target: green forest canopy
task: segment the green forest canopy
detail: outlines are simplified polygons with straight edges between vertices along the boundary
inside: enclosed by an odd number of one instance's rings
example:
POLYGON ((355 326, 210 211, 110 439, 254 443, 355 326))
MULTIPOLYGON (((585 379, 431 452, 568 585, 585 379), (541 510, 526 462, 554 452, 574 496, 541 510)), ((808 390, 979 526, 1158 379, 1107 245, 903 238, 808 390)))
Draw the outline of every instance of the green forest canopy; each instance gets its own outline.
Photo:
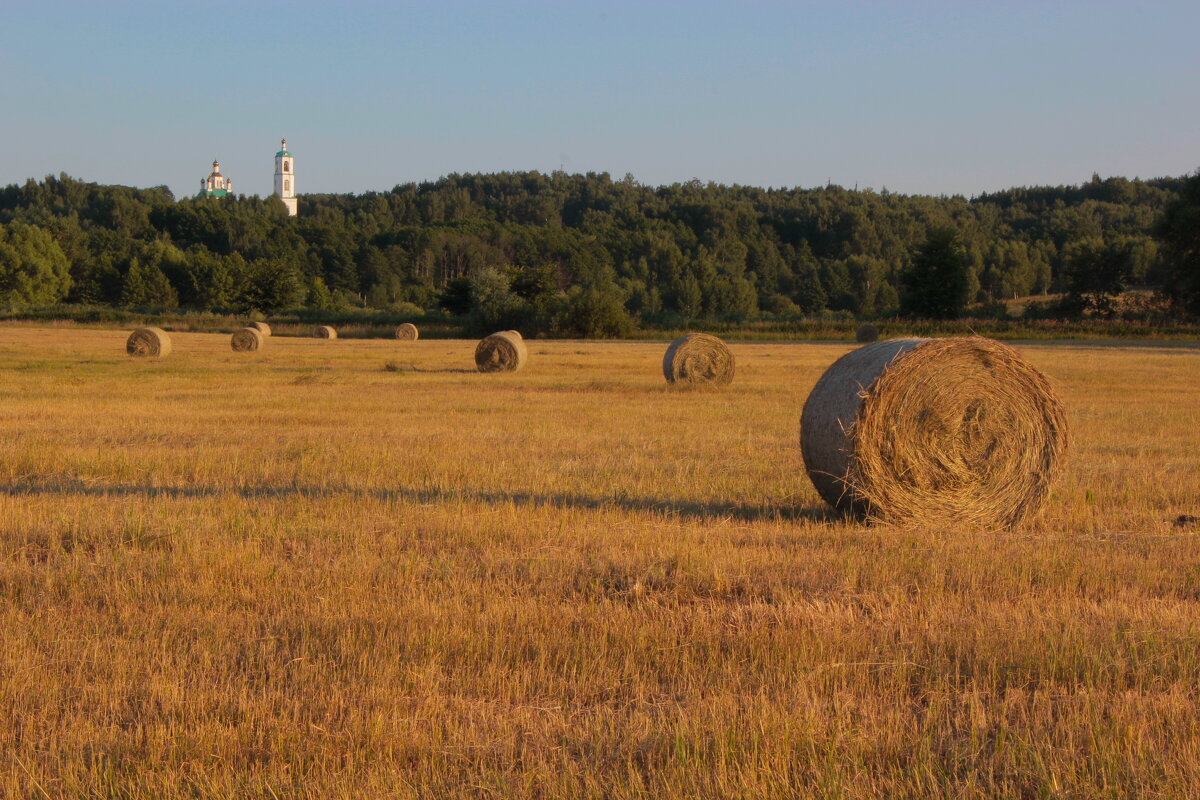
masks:
MULTIPOLYGON (((954 231, 962 262, 964 302, 987 302, 1052 291, 1087 290, 1088 264, 1117 264, 1115 288, 1165 284, 1155 226, 1183 191, 1187 177, 1138 180, 1094 177, 1080 186, 1017 188, 970 198, 917 196, 831 186, 809 189, 768 189, 689 182, 654 188, 607 175, 528 172, 454 175, 381 193, 303 195, 298 218, 289 218, 277 197, 175 198, 166 187, 140 189, 83 182, 64 175, 0 189, 0 301, 11 306, 65 302, 120 306, 271 311, 296 308, 446 309, 465 314, 485 287, 503 318, 504 306, 638 317, 728 318, 842 311, 865 317, 894 315, 913 280, 904 278, 932 232, 954 231)), ((1090 289, 1103 298, 1108 283, 1090 289)))

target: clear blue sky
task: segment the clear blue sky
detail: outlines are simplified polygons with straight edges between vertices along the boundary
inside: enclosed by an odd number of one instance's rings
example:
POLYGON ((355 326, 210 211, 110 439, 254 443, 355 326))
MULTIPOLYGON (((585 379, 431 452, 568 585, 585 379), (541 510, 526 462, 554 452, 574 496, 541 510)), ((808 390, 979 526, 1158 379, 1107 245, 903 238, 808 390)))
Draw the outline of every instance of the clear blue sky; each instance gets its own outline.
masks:
POLYGON ((1019 185, 1081 183, 1093 174, 1150 177, 1186 174, 1200 165, 1200 2, 654 2, 181 2, 0 2, 0 185, 64 172, 86 180, 140 186, 167 185, 179 196, 194 193, 215 156, 240 193, 266 195, 272 191, 273 155, 283 135, 296 157, 298 188, 303 192, 363 192, 459 172, 530 170, 604 171, 654 185, 692 179, 766 186, 856 185, 907 193, 971 194, 1019 185))

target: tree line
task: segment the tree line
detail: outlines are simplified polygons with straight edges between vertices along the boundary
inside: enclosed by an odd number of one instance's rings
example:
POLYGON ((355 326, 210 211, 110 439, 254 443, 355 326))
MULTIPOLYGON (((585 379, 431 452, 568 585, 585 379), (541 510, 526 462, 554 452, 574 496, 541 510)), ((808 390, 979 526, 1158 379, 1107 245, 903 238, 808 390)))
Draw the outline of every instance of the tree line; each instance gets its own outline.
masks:
POLYGON ((432 308, 476 318, 480 326, 524 326, 564 335, 618 335, 639 322, 820 314, 832 311, 867 318, 899 314, 953 318, 969 306, 1052 292, 1066 294, 1052 313, 1110 315, 1113 299, 1129 286, 1160 290, 1180 314, 1200 312, 1200 280, 1189 269, 1188 237, 1196 238, 1197 176, 1139 180, 1094 177, 1082 185, 1020 188, 975 197, 910 195, 830 186, 807 189, 767 189, 693 181, 655 188, 606 174, 525 173, 463 174, 366 194, 312 194, 301 196, 299 217, 289 217, 277 197, 175 198, 166 187, 143 189, 83 182, 63 174, 0 189, 0 303, 9 307, 69 303, 130 307, 248 310, 375 308, 415 313, 432 308))

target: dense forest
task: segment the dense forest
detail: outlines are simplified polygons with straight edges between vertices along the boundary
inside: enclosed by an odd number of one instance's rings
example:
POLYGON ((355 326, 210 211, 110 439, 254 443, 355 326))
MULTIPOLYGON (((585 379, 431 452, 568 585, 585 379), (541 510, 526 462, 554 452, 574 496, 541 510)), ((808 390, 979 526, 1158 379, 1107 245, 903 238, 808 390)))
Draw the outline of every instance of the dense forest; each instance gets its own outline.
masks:
MULTIPOLYGON (((915 196, 831 186, 809 189, 769 189, 690 182, 654 188, 608 174, 525 173, 464 174, 362 195, 302 195, 299 217, 289 217, 277 197, 176 198, 164 187, 141 189, 88 183, 63 175, 0 189, 0 304, 12 307, 72 304, 269 312, 292 308, 426 310, 477 318, 481 325, 525 326, 563 335, 618 335, 635 324, 665 320, 750 319, 765 316, 840 314, 869 318, 902 314, 947 318, 965 313, 1003 313, 1002 300, 1053 292, 1061 298, 1038 313, 1093 315, 1116 314, 1114 299, 1130 286, 1164 291, 1181 284, 1172 271, 1169 215, 1187 229, 1181 208, 1196 191, 1196 176, 1142 181, 1094 176, 1083 185, 1013 189, 972 198, 915 196)), ((1180 301, 1171 313, 1195 310, 1180 301)))

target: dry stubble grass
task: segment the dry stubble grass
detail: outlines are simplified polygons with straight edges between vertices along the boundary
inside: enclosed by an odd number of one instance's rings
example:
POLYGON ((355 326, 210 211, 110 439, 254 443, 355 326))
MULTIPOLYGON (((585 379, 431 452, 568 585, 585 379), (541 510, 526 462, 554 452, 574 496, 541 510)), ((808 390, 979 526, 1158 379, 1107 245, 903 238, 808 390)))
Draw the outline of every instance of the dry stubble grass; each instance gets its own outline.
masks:
POLYGON ((829 517, 803 474, 796 438, 799 411, 810 386, 847 345, 733 345, 739 378, 724 391, 667 390, 659 369, 664 344, 530 342, 530 367, 517 375, 476 374, 470 341, 320 341, 276 338, 262 355, 231 354, 226 335, 178 334, 169 360, 129 360, 119 331, 0 329, 0 795, 7 797, 206 798, 523 797, 1182 797, 1200 792, 1200 541, 1169 520, 1200 511, 1200 352, 1190 349, 1026 346, 1024 353, 1063 388, 1075 432, 1069 469, 1039 520, 1005 535, 863 527, 829 517))

